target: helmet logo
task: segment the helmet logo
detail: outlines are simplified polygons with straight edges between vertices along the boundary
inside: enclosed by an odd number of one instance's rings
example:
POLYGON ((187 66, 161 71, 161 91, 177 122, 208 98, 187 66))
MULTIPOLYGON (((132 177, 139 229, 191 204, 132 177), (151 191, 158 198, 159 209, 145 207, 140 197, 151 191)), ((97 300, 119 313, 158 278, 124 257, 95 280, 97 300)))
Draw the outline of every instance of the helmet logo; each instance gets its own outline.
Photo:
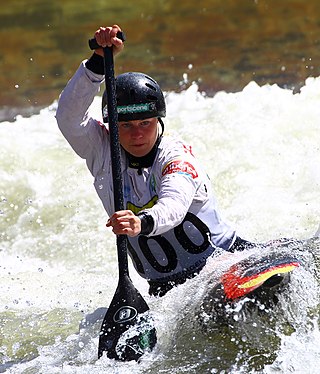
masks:
POLYGON ((118 114, 126 114, 139 113, 152 112, 156 110, 156 104, 152 102, 150 103, 148 103, 134 104, 122 106, 118 106, 117 109, 118 114))

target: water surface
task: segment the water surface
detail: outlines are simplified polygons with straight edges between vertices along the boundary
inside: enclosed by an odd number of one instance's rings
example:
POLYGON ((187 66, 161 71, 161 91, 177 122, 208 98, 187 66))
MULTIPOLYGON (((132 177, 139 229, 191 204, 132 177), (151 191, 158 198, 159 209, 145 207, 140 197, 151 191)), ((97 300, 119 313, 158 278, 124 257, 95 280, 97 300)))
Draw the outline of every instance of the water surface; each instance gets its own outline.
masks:
MULTIPOLYGON (((131 374, 284 373, 300 373, 317 374, 320 365, 319 294, 320 239, 309 240, 304 246, 291 249, 302 254, 303 266, 294 273, 290 289, 282 294, 277 308, 270 310, 258 308, 261 313, 241 320, 242 303, 229 326, 208 325, 207 331, 195 323, 194 313, 209 280, 217 278, 218 266, 170 292, 162 299, 148 297, 146 282, 129 267, 135 285, 147 300, 157 324, 158 342, 156 349, 139 364, 117 362, 104 358, 97 360, 99 324, 78 331, 82 319, 98 308, 108 306, 115 290, 117 277, 117 260, 114 234, 105 228, 106 214, 97 197, 84 162, 76 156, 58 130, 54 117, 59 93, 82 59, 91 55, 86 42, 99 24, 119 22, 127 33, 126 51, 116 60, 117 71, 142 70, 156 77, 167 92, 168 114, 165 122, 166 130, 192 144, 194 153, 206 167, 223 217, 233 225, 240 236, 258 242, 289 236, 301 240, 310 239, 319 228, 320 150, 320 102, 318 1, 216 1, 137 1, 133 2, 73 1, 0 0, 1 65, 0 182, 0 341, 0 372, 15 374, 96 373, 131 374)), ((94 100, 94 116, 101 118, 101 97, 94 100)))
POLYGON ((241 0, 202 0, 198 1, 158 0, 152 1, 140 0, 132 2, 121 0, 114 2, 91 0, 84 2, 69 0, 62 1, 38 0, 12 0, 8 2, 0 0, 0 27, 1 47, 0 66, 2 73, 0 77, 0 105, 2 118, 11 118, 20 111, 14 107, 23 108, 23 113, 32 112, 32 107, 41 107, 52 104, 81 60, 91 55, 86 42, 99 25, 119 23, 127 33, 126 51, 117 60, 117 71, 143 71, 155 77, 165 90, 179 90, 185 86, 186 80, 182 75, 188 73, 187 85, 194 80, 199 83, 201 89, 211 95, 220 90, 238 91, 253 79, 259 84, 272 83, 298 89, 303 85, 306 77, 319 75, 320 50, 319 45, 320 26, 319 22, 320 6, 319 1, 291 0, 278 1, 274 0, 241 0))

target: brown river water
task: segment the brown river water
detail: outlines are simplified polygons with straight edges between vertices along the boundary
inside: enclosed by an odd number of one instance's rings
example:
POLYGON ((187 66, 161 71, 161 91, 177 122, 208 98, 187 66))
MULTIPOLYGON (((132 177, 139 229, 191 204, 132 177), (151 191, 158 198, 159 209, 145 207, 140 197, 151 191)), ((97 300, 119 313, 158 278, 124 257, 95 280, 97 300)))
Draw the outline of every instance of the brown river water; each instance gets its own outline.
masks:
POLYGON ((222 89, 231 92, 239 91, 253 79, 260 85, 268 83, 299 90, 307 76, 319 76, 320 48, 320 2, 316 0, 183 0, 153 0, 119 1, 91 0, 82 1, 68 0, 0 0, 0 31, 1 43, 0 66, 0 120, 13 120, 17 114, 28 115, 50 104, 58 98, 60 92, 82 59, 89 57, 91 53, 87 41, 99 26, 118 23, 127 34, 126 49, 116 60, 116 73, 127 71, 142 71, 156 78, 164 90, 179 91, 195 80, 201 89, 211 96, 222 89))

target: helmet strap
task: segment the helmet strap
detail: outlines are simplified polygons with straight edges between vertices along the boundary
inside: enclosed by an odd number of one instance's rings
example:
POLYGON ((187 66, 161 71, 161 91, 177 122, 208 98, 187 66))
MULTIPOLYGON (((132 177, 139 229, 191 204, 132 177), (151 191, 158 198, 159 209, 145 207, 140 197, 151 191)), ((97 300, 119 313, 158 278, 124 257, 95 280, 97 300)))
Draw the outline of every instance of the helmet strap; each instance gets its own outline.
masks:
POLYGON ((161 118, 159 117, 158 116, 158 120, 161 125, 162 130, 160 135, 158 136, 161 137, 164 133, 164 124, 161 118))

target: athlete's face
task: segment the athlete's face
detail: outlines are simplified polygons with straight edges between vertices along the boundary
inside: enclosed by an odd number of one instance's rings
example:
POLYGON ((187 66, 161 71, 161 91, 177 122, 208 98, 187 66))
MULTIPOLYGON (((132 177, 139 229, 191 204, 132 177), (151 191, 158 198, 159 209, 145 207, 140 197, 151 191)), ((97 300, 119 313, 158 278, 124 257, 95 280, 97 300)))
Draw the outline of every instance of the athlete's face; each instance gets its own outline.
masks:
POLYGON ((131 121, 118 122, 119 130, 119 139, 120 143, 125 150, 132 155, 136 157, 142 157, 146 155, 150 152, 154 145, 156 141, 158 133, 158 118, 151 118, 147 119, 131 121))

